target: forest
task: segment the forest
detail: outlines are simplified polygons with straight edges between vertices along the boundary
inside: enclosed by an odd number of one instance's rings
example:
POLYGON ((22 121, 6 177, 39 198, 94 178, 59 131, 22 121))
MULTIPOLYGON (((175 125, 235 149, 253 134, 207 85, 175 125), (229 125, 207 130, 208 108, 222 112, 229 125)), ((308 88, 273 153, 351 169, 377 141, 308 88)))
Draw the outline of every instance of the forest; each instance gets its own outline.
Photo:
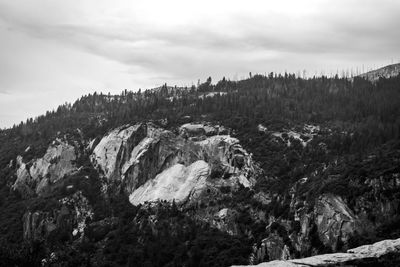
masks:
MULTIPOLYGON (((104 244, 101 266, 139 266, 138 261, 144 266, 226 266, 239 263, 246 264, 253 243, 260 241, 267 234, 263 232, 265 225, 252 221, 245 209, 246 205, 272 213, 279 217, 289 217, 289 188, 303 177, 310 177, 303 188, 304 197, 312 201, 320 194, 327 192, 338 194, 354 206, 354 199, 366 192, 361 180, 400 171, 398 160, 400 156, 400 76, 379 80, 373 83, 363 78, 315 77, 304 79, 291 74, 279 74, 271 73, 267 75, 253 75, 247 79, 238 81, 222 80, 213 83, 210 76, 204 83, 188 88, 164 85, 155 89, 134 92, 125 90, 118 95, 105 94, 96 92, 82 97, 73 103, 67 103, 36 118, 31 118, 11 128, 0 130, 0 238, 0 264, 14 264, 22 266, 28 262, 38 264, 45 253, 43 244, 27 244, 22 241, 22 226, 20 222, 24 212, 29 208, 51 209, 53 204, 48 198, 34 202, 23 199, 9 188, 15 178, 12 161, 23 152, 25 161, 43 155, 49 143, 62 133, 88 140, 101 136, 114 127, 144 121, 151 121, 173 131, 182 123, 206 121, 228 127, 259 164, 263 171, 262 177, 258 177, 254 191, 242 188, 237 192, 225 192, 224 202, 244 209, 237 222, 242 234, 238 236, 228 235, 192 218, 190 211, 178 209, 175 204, 160 203, 155 207, 133 207, 123 196, 112 199, 106 204, 99 198, 100 190, 96 183, 97 175, 87 159, 81 158, 81 165, 86 167, 80 175, 88 175, 93 182, 86 184, 77 177, 70 177, 86 194, 99 215, 99 220, 111 216, 118 218, 111 235, 104 244), (285 129, 294 129, 305 124, 318 125, 321 129, 321 134, 314 138, 305 148, 296 139, 290 139, 293 145, 289 146, 273 141, 273 133, 285 129), (281 201, 274 199, 270 205, 264 206, 250 198, 259 191, 279 193, 281 201), (153 226, 149 215, 157 215, 158 221, 153 226), (259 131, 260 124, 268 130, 259 131)), ((96 257, 93 243, 102 239, 102 234, 88 228, 87 237, 78 247, 64 247, 65 242, 72 242, 68 236, 61 233, 50 242, 52 247, 63 248, 65 261, 76 266, 96 257)), ((400 233, 400 218, 394 218, 388 224, 380 228, 378 237, 364 237, 370 241, 400 233)), ((400 199, 399 192, 383 192, 394 199, 400 199)), ((355 240, 355 246, 366 240, 355 240)), ((277 225, 273 230, 284 232, 277 225)))

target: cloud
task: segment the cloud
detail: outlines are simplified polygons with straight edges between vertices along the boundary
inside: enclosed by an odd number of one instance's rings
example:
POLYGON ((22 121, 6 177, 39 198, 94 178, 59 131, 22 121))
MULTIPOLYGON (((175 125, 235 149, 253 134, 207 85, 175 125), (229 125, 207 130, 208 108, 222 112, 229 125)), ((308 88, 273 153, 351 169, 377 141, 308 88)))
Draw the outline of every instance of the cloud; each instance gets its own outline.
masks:
MULTIPOLYGON (((154 25, 136 19, 125 21, 123 25, 117 20, 112 24, 106 25, 103 21, 96 24, 83 24, 67 22, 52 23, 31 17, 23 18, 4 8, 2 17, 13 22, 16 27, 35 37, 58 41, 85 51, 130 65, 136 65, 148 68, 154 67, 159 71, 158 65, 163 62, 165 57, 176 58, 176 50, 180 49, 182 57, 189 58, 193 55, 182 53, 206 50, 216 53, 223 51, 240 52, 239 56, 255 50, 261 52, 277 52, 314 54, 358 52, 371 52, 371 48, 363 44, 371 42, 376 45, 395 48, 399 41, 392 36, 398 21, 399 5, 392 5, 379 3, 379 9, 383 12, 376 12, 376 2, 366 1, 370 5, 360 5, 360 1, 348 1, 347 5, 329 3, 324 5, 306 17, 292 17, 292 12, 282 13, 269 12, 236 14, 232 17, 227 17, 222 23, 213 25, 201 18, 196 23, 180 24, 165 28, 159 26, 160 21, 153 21, 154 25), (371 15, 375 16, 374 21, 369 20, 371 15)), ((211 18, 211 22, 219 20, 211 18)))
MULTIPOLYGON (((17 93, 32 91, 43 92, 57 91, 69 102, 85 93, 95 90, 109 90, 116 93, 123 88, 137 89, 156 86, 165 82, 181 85, 189 85, 193 82, 211 76, 216 80, 224 76, 232 78, 258 72, 307 70, 312 73, 323 71, 327 72, 363 65, 381 65, 399 57, 400 37, 396 34, 399 23, 400 2, 393 0, 352 0, 260 1, 219 0, 189 1, 178 0, 164 1, 128 1, 84 0, 77 2, 53 0, 28 1, 21 0, 0 0, 0 92, 17 93)), ((23 114, 29 116, 37 114, 31 111, 23 114)), ((45 102, 42 109, 37 108, 38 113, 46 109, 45 102)), ((4 112, 0 107, 0 119, 4 112)), ((24 98, 26 105, 31 105, 24 98)))

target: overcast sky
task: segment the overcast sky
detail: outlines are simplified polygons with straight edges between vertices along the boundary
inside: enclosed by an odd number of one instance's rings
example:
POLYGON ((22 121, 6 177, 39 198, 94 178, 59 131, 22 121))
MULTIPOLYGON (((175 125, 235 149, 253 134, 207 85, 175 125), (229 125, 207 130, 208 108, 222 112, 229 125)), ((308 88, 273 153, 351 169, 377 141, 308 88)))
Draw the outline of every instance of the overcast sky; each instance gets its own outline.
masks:
POLYGON ((370 68, 386 65, 400 60, 400 0, 307 0, 244 1, 226 0, 176 1, 166 0, 154 1, 78 0, 0 0, 0 127, 8 127, 29 117, 34 117, 54 108, 67 101, 72 102, 84 94, 96 91, 118 93, 125 89, 153 88, 166 82, 172 85, 190 85, 211 76, 215 82, 225 76, 231 79, 242 79, 251 73, 282 72, 295 72, 305 70, 310 74, 330 73, 349 68, 370 68))

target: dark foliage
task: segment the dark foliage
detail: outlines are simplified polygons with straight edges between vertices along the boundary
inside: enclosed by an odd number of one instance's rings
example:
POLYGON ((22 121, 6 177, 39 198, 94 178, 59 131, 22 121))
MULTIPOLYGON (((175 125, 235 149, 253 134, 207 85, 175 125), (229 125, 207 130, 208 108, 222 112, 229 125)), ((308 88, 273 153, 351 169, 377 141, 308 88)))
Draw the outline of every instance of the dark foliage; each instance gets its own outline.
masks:
MULTIPOLYGON (((87 155, 82 155, 76 163, 83 168, 76 174, 62 181, 83 191, 95 211, 95 222, 111 216, 119 218, 117 227, 105 233, 106 237, 100 247, 94 245, 100 238, 88 231, 86 239, 74 244, 69 238, 58 248, 60 261, 70 266, 85 266, 94 261, 100 266, 222 266, 247 263, 252 244, 265 236, 265 222, 253 221, 247 209, 257 208, 280 218, 290 218, 288 190, 302 177, 310 177, 299 193, 311 203, 321 193, 334 193, 340 195, 354 208, 357 196, 370 194, 363 180, 377 178, 388 179, 400 171, 398 165, 400 154, 400 76, 379 80, 375 85, 361 78, 347 79, 316 77, 304 80, 290 74, 278 75, 272 73, 267 76, 254 75, 249 79, 235 82, 224 79, 213 85, 210 78, 196 88, 182 88, 163 86, 157 89, 143 92, 124 92, 114 96, 95 93, 82 97, 74 103, 60 106, 57 110, 0 131, 0 265, 35 266, 48 252, 44 244, 25 244, 22 240, 22 216, 27 209, 52 210, 59 204, 53 199, 67 195, 64 184, 55 185, 51 194, 26 201, 10 188, 15 179, 16 157, 21 154, 26 161, 43 155, 49 143, 62 133, 76 140, 99 137, 112 128, 124 124, 150 120, 172 129, 188 120, 216 122, 233 129, 233 133, 265 171, 257 180, 255 191, 242 188, 233 192, 224 187, 220 189, 224 199, 210 201, 209 206, 216 206, 222 201, 240 211, 237 222, 241 234, 251 229, 254 237, 228 235, 195 220, 187 213, 180 211, 175 204, 169 205, 162 203, 155 207, 133 207, 123 195, 118 194, 108 199, 101 197, 98 173, 92 168, 87 155), (270 133, 296 127, 305 123, 319 124, 322 132, 305 147, 292 138, 290 148, 281 142, 274 142, 270 133), (282 197, 279 201, 275 198, 270 205, 263 205, 252 198, 256 191, 274 192, 282 197), (269 130, 264 132, 256 129, 260 123, 269 130), (212 97, 207 97, 207 93, 217 93, 212 97)), ((399 233, 399 217, 380 225, 377 231, 378 238, 385 238, 399 233)), ((400 199, 399 193, 389 188, 384 188, 375 195, 370 195, 371 199, 400 199)), ((314 226, 311 230, 311 244, 326 253, 314 226)), ((212 178, 228 178, 218 161, 212 167, 212 178)), ((289 233, 275 224, 272 229, 286 239, 289 233)), ((354 236, 353 244, 362 242, 354 236)), ((295 225, 293 231, 298 231, 300 227, 295 225)), ((60 246, 59 239, 53 246, 60 246)))

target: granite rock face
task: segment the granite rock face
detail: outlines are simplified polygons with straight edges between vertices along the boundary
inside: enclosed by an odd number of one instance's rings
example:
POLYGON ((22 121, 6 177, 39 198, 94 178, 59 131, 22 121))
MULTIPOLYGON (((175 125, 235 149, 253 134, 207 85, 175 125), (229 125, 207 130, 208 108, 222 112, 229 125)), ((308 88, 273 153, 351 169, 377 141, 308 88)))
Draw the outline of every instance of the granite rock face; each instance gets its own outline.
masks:
POLYGON ((210 169, 207 163, 201 160, 199 160, 191 164, 187 167, 181 164, 176 164, 162 172, 153 179, 148 181, 142 186, 136 189, 130 196, 130 202, 135 205, 149 201, 153 201, 158 199, 170 201, 174 200, 179 202, 184 200, 189 197, 195 197, 197 193, 206 187, 206 180, 209 174, 210 169))
POLYGON ((323 247, 327 250, 335 252, 348 248, 351 238, 362 232, 362 221, 354 213, 340 196, 329 194, 323 194, 316 199, 314 204, 310 208, 310 203, 301 201, 297 199, 292 199, 291 208, 295 217, 287 219, 275 218, 273 217, 269 218, 270 225, 273 224, 277 225, 282 229, 280 233, 285 233, 287 242, 283 242, 282 236, 273 231, 264 239, 260 245, 253 247, 253 251, 250 257, 250 262, 254 264, 269 260, 289 259, 294 257, 294 250, 301 255, 306 255, 310 253, 315 253, 312 248, 317 245, 313 240, 317 240, 321 243, 317 246, 323 247), (292 251, 286 250, 289 246, 293 247, 292 251), (269 244, 275 244, 270 246, 274 249, 267 249, 269 244))
POLYGON ((345 253, 336 253, 319 255, 300 259, 295 259, 284 261, 278 260, 267 262, 255 265, 259 267, 298 267, 321 266, 355 266, 363 264, 370 264, 367 266, 378 266, 384 261, 383 257, 393 254, 400 254, 400 239, 395 239, 393 240, 385 240, 370 245, 366 245, 349 250, 345 253))
POLYGON ((291 257, 288 246, 285 244, 283 238, 278 235, 274 233, 267 238, 263 240, 262 239, 261 248, 261 253, 265 254, 263 255, 258 255, 259 259, 266 255, 268 255, 269 258, 274 259, 286 260, 291 258, 291 257))
POLYGON ((138 187, 142 185, 148 180, 153 178, 161 171, 170 166, 175 159, 175 155, 178 147, 183 146, 183 140, 176 140, 170 141, 173 136, 172 132, 166 131, 150 123, 140 123, 132 126, 126 126, 115 129, 102 138, 98 145, 94 149, 91 159, 94 166, 102 172, 107 180, 117 182, 123 185, 124 190, 129 194, 138 187))
POLYGON ((17 156, 17 169, 16 174, 17 178, 12 188, 15 190, 19 191, 24 198, 28 198, 36 194, 41 195, 45 193, 51 185, 56 183, 68 175, 73 173, 78 170, 74 162, 78 156, 74 146, 67 143, 67 142, 57 139, 49 146, 45 154, 41 158, 35 159, 28 163, 24 163, 21 156, 17 156), (31 165, 29 169, 27 164, 31 165))
POLYGON ((35 193, 34 192, 33 188, 34 182, 31 177, 25 163, 24 164, 22 156, 18 156, 16 160, 18 170, 17 168, 16 174, 17 178, 12 187, 14 190, 18 190, 22 196, 26 198, 31 196, 35 193))
POLYGON ((129 156, 128 154, 147 134, 147 130, 141 123, 133 126, 123 126, 115 129, 102 138, 93 151, 92 157, 91 157, 93 164, 101 170, 107 179, 118 179, 122 175, 120 163, 125 160, 125 158, 129 156))
POLYGON ((240 184, 249 188, 254 182, 252 175, 257 169, 250 156, 240 145, 238 140, 228 135, 218 135, 227 131, 224 127, 198 124, 186 124, 179 128, 179 134, 166 130, 151 123, 140 123, 135 125, 121 127, 111 131, 102 139, 94 149, 91 158, 93 165, 102 172, 108 183, 114 183, 119 184, 120 188, 130 196, 130 200, 134 205, 160 200, 169 200, 183 201, 190 197, 200 196, 201 191, 208 187, 223 186, 236 186, 240 184))
POLYGON ((54 144, 50 145, 45 154, 42 158, 35 160, 29 170, 29 173, 34 181, 41 180, 46 177, 49 181, 49 182, 54 183, 58 180, 62 178, 66 175, 72 173, 75 169, 73 162, 76 158, 75 148, 71 145, 65 142, 54 142, 54 144))
MULTIPOLYGON (((398 173, 394 173, 372 179, 364 179, 355 177, 353 182, 366 185, 368 189, 354 199, 350 206, 348 201, 337 195, 331 194, 322 194, 311 200, 306 200, 298 195, 302 185, 306 184, 307 178, 301 179, 289 190, 290 195, 289 218, 269 218, 269 223, 276 222, 283 230, 283 237, 287 237, 285 244, 292 248, 290 256, 292 259, 296 255, 312 255, 329 252, 342 252, 356 244, 360 244, 364 239, 373 238, 380 234, 379 229, 396 218, 400 204, 396 199, 392 199, 387 192, 396 192, 400 186, 398 173)), ((270 260, 279 260, 275 253, 269 254, 264 243, 254 245, 253 252, 250 257, 250 262, 254 264, 270 260)), ((268 237, 279 244, 279 240, 275 235, 267 233, 268 237)), ((255 198, 266 203, 267 195, 262 198, 259 193, 255 198)), ((396 237, 396 233, 385 238, 396 237)))
POLYGON ((357 228, 358 219, 343 200, 339 196, 329 195, 320 196, 315 206, 315 222, 317 226, 319 236, 324 245, 331 248, 333 251, 337 251, 339 243, 346 245, 352 235, 356 232, 357 228))

